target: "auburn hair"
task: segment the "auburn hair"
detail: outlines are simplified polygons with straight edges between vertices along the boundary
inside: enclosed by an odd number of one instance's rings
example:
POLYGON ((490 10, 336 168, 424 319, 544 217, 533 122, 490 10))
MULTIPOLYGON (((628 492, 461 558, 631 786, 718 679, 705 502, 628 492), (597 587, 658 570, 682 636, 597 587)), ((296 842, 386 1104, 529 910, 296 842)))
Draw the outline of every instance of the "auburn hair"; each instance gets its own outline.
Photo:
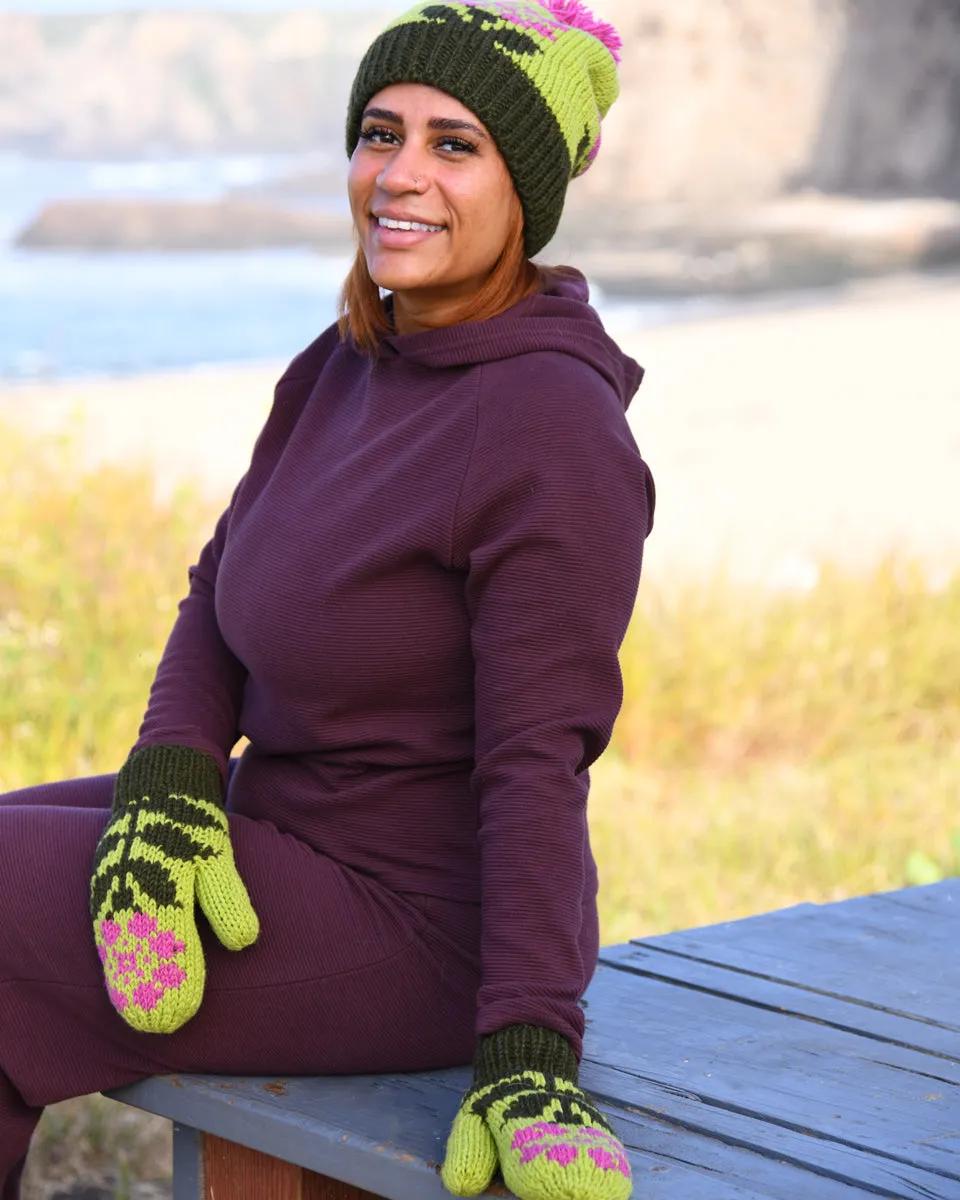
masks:
MULTIPOLYGON (((542 271, 525 254, 523 212, 518 197, 513 196, 513 215, 505 246, 490 275, 483 285, 444 321, 431 328, 468 322, 478 322, 494 317, 528 295, 542 289, 542 271)), ((342 340, 350 335, 359 349, 374 354, 378 352, 381 339, 395 331, 380 294, 380 289, 369 273, 363 247, 359 246, 353 263, 340 292, 338 308, 338 324, 342 340)))

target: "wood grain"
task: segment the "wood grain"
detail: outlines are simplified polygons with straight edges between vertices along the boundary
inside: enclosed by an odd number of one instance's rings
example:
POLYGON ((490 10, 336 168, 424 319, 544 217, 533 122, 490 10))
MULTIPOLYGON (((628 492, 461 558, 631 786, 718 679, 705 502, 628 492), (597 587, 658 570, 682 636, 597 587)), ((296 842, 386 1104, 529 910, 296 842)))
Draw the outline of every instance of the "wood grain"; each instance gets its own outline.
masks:
POLYGON ((371 1193, 282 1161, 260 1152, 212 1135, 204 1137, 205 1163, 205 1200, 381 1200, 371 1193))

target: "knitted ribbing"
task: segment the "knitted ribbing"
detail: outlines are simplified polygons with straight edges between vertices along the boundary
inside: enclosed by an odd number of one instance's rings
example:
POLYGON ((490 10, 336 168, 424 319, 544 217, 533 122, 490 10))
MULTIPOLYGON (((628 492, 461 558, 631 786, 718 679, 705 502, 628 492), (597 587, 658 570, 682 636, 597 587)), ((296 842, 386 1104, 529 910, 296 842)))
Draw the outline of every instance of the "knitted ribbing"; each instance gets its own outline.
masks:
POLYGON ((133 752, 117 774, 112 810, 115 816, 123 811, 132 798, 160 795, 174 780, 177 789, 192 796, 200 796, 222 805, 222 781, 216 764, 210 756, 186 747, 167 746, 133 752))
POLYGON ((574 1084, 578 1083, 579 1064, 567 1038, 550 1029, 531 1025, 514 1025, 479 1039, 474 1064, 474 1080, 476 1086, 482 1086, 524 1070, 533 1070, 567 1079, 574 1084))
POLYGON ((526 253, 534 256, 553 236, 561 214, 568 182, 588 168, 600 147, 600 123, 618 94, 615 48, 619 43, 612 30, 591 18, 580 6, 535 0, 499 0, 432 3, 423 0, 386 28, 366 52, 354 82, 348 107, 346 138, 348 154, 352 154, 358 139, 364 107, 373 95, 393 83, 414 82, 435 87, 457 98, 487 126, 510 170, 524 212, 526 253))
POLYGON ((234 864, 218 766, 210 756, 182 746, 158 746, 134 752, 117 775, 111 819, 96 849, 89 900, 95 939, 111 1001, 128 1023, 144 1032, 172 1032, 197 1012, 202 998, 205 975, 203 954, 194 919, 194 903, 198 901, 220 941, 229 949, 240 949, 255 940, 259 925, 234 864))

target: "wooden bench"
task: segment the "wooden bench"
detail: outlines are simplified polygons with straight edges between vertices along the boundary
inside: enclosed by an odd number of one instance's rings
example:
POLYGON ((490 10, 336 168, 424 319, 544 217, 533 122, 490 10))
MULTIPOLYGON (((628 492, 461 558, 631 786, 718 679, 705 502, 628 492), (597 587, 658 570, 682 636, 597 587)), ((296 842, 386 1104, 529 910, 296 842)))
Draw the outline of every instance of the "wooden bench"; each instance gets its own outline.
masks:
MULTIPOLYGON (((637 1200, 960 1200, 960 880, 819 906, 807 904, 745 920, 607 947, 587 996, 587 1031, 582 1083, 600 1101, 630 1152, 637 1200)), ((445 1138, 470 1072, 466 1069, 384 1077, 257 1079, 190 1076, 154 1078, 110 1094, 115 1098, 174 1120, 174 1200, 428 1200, 447 1196, 437 1173, 445 1138)))

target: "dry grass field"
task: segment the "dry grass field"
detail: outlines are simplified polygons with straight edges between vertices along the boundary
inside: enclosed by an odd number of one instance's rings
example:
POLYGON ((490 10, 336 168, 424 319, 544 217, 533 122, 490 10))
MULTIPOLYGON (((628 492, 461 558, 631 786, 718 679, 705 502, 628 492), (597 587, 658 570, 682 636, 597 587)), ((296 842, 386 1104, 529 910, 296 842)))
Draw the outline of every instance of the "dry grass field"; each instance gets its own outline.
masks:
MULTIPOLYGON (((624 648, 625 701, 612 747, 593 771, 591 826, 601 873, 604 941, 724 920, 801 901, 827 900, 926 881, 960 870, 960 657, 956 650, 960 616, 960 380, 947 331, 960 329, 960 287, 932 284, 907 295, 890 288, 846 305, 648 332, 633 339, 650 370, 631 419, 658 478, 661 505, 636 614, 624 648)), ((269 372, 250 371, 0 393, 0 476, 5 481, 0 527, 0 789, 118 767, 135 735, 154 668, 197 549, 245 458, 269 398, 269 372)), ((169 1168, 169 1127, 93 1097, 49 1109, 35 1142, 25 1200, 107 1197, 159 1200, 169 1168)))

